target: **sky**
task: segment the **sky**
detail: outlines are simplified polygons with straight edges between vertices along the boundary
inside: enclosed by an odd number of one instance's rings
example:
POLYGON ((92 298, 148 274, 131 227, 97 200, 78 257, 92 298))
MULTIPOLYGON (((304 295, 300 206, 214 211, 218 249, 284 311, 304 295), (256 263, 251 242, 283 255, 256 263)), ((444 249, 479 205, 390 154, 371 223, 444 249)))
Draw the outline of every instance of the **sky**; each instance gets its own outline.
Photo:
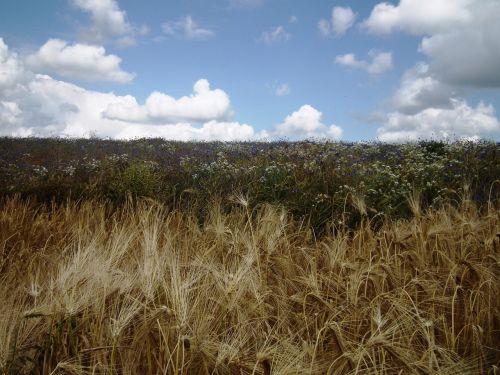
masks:
POLYGON ((177 140, 272 140, 329 139, 333 140, 401 142, 425 139, 487 139, 500 141, 500 22, 500 0, 396 0, 385 2, 374 0, 141 0, 1 0, 0 5, 0 136, 101 137, 115 139, 154 137, 177 140))

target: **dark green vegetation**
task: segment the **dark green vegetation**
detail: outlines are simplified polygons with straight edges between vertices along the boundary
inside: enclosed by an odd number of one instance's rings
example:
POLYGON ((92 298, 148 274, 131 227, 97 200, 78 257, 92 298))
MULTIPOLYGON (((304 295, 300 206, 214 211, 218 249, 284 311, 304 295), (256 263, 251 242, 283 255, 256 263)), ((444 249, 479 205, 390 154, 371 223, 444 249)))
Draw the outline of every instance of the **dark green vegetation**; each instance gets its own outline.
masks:
POLYGON ((496 200, 499 195, 500 184, 495 184, 500 178, 500 145, 492 142, 464 142, 446 143, 431 141, 399 145, 373 143, 351 144, 347 143, 287 142, 265 143, 187 143, 166 141, 159 139, 141 139, 132 141, 45 139, 22 139, 0 138, 0 196, 20 195, 36 197, 40 201, 75 199, 107 199, 120 204, 130 195, 138 197, 151 197, 172 208, 189 208, 198 211, 202 218, 206 212, 207 203, 219 198, 223 207, 230 208, 235 202, 235 192, 246 198, 252 207, 265 203, 281 204, 296 217, 307 218, 316 230, 322 231, 328 224, 356 226, 362 216, 375 217, 389 216, 393 218, 408 217, 411 211, 408 198, 418 196, 424 209, 459 200, 465 195, 479 205, 496 200))

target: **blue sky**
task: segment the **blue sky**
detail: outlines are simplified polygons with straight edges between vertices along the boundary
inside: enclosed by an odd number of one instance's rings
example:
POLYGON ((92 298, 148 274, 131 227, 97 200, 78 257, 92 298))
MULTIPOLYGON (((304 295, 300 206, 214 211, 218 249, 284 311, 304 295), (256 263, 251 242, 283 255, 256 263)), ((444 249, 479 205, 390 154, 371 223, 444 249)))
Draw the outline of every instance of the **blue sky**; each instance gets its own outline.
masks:
POLYGON ((443 139, 456 137, 500 139, 500 123, 496 111, 500 106, 500 25, 500 2, 496 0, 405 0, 382 3, 378 1, 232 0, 135 1, 129 0, 53 0, 47 1, 3 0, 0 6, 0 135, 27 136, 98 136, 114 138, 153 136, 185 140, 283 139, 327 138, 351 141, 364 140, 402 141, 433 137, 443 139))

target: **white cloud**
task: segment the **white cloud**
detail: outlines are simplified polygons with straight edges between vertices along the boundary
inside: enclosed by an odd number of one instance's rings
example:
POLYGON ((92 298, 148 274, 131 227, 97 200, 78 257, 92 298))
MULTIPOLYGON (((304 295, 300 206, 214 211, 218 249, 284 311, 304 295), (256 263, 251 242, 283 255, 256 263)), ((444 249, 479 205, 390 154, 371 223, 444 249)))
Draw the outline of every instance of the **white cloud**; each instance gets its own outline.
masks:
POLYGON ((289 95, 291 91, 289 86, 287 83, 283 83, 285 84, 282 84, 276 88, 275 93, 276 96, 285 96, 289 95))
POLYGON ((122 11, 115 0, 72 0, 74 5, 83 10, 90 13, 94 24, 95 30, 106 35, 119 35, 124 34, 129 31, 130 27, 126 19, 126 12, 122 11))
POLYGON ((0 91, 0 135, 17 136, 54 136, 87 137, 93 134, 102 137, 125 139, 137 137, 160 137, 177 140, 221 140, 225 141, 263 139, 286 137, 298 139, 306 137, 340 139, 343 129, 334 125, 328 126, 322 123, 322 113, 309 105, 305 105, 289 116, 271 132, 262 131, 257 133, 252 126, 231 120, 230 97, 220 89, 211 89, 208 81, 204 79, 197 81, 193 88, 193 94, 177 99, 162 93, 152 93, 143 105, 138 105, 135 97, 129 95, 125 96, 88 90, 70 83, 54 79, 47 75, 33 74, 23 68, 22 61, 3 44, 0 49, 0 72, 6 71, 7 67, 16 66, 24 72, 11 79, 11 83, 0 91))
POLYGON ((289 23, 292 24, 296 23, 298 21, 298 17, 294 15, 293 15, 289 17, 289 23))
POLYGON ((496 0, 400 0, 397 5, 381 3, 374 7, 368 19, 363 22, 363 27, 370 32, 376 34, 388 34, 394 32, 401 32, 422 37, 419 51, 428 57, 428 62, 418 63, 404 74, 399 87, 391 99, 393 109, 386 115, 386 119, 382 127, 377 130, 381 140, 388 141, 415 140, 421 138, 435 138, 439 139, 456 138, 476 139, 498 135, 500 131, 500 125, 492 105, 481 103, 474 107, 463 98, 463 88, 469 86, 483 86, 500 87, 500 81, 500 25, 497 20, 500 16, 500 3, 496 0))
POLYGON ((237 122, 218 122, 214 120, 206 123, 199 127, 196 127, 189 123, 185 123, 169 124, 160 126, 143 124, 137 125, 127 125, 116 134, 116 138, 127 139, 142 137, 159 137, 181 141, 225 141, 248 140, 254 139, 256 135, 252 126, 245 124, 241 124, 237 122))
MULTIPOLYGON (((467 7, 473 0, 401 0, 397 6, 385 2, 377 4, 373 9, 368 19, 363 22, 363 27, 367 28, 370 32, 378 34, 386 34, 396 31, 403 31, 414 35, 431 34, 449 31, 455 29, 459 24, 464 25, 471 21, 471 15, 467 7)), ((475 1, 477 5, 484 0, 475 1)))
POLYGON ((321 19, 318 23, 318 28, 321 34, 326 37, 331 36, 340 37, 344 35, 354 24, 357 17, 356 13, 354 13, 350 7, 334 7, 332 10, 331 21, 325 19, 321 19))
POLYGON ((449 85, 443 83, 438 80, 430 73, 428 64, 422 63, 417 63, 414 67, 410 69, 404 74, 399 87, 393 96, 392 101, 394 108, 401 112, 409 114, 414 114, 427 108, 446 108, 451 106, 450 98, 455 97, 458 91, 449 85))
POLYGON ((500 37, 500 24, 498 20, 500 16, 500 2, 496 0, 400 0, 398 5, 383 3, 376 5, 372 11, 370 17, 362 23, 366 29, 373 33, 384 34, 399 31, 423 37, 420 49, 429 59, 429 67, 439 80, 450 84, 464 86, 481 86, 500 87, 500 37))
POLYGON ((440 81, 432 71, 427 63, 420 62, 404 73, 399 86, 392 97, 390 103, 393 108, 376 122, 384 124, 377 130, 378 138, 382 141, 394 142, 407 141, 413 141, 421 139, 479 139, 485 137, 491 137, 500 134, 500 123, 495 114, 494 106, 480 103, 475 107, 459 96, 463 93, 454 86, 440 81))
POLYGON ((282 26, 277 26, 277 27, 269 31, 263 32, 259 40, 269 45, 276 43, 284 42, 288 41, 291 37, 291 34, 287 32, 285 28, 282 26))
MULTIPOLYGON (((309 138, 323 138, 340 139, 343 129, 334 125, 327 126, 321 122, 322 114, 311 106, 305 105, 290 115, 270 133, 264 131, 257 133, 251 125, 214 118, 208 120, 208 114, 198 114, 196 121, 176 121, 169 119, 161 121, 143 117, 142 107, 134 106, 137 100, 131 96, 119 96, 115 94, 86 90, 76 85, 54 79, 48 76, 36 75, 27 85, 18 85, 0 98, 0 135, 19 136, 54 136, 87 137, 91 134, 118 139, 128 139, 138 137, 161 137, 168 139, 185 141, 192 140, 219 140, 223 141, 288 138, 294 139, 309 138), (116 109, 120 105, 130 113, 123 112, 124 118, 112 118, 106 114, 112 106, 116 109), (192 122, 202 122, 197 126, 192 122), (126 107, 132 103, 131 109, 126 107), (134 114, 134 109, 139 112, 134 114)), ((202 80, 197 83, 195 91, 208 89, 207 84, 202 80)))
POLYGON ((248 140, 256 137, 253 126, 232 121, 219 121, 215 119, 208 119, 198 126, 191 122, 171 121, 152 123, 148 121, 141 122, 125 119, 114 119, 103 115, 109 107, 121 103, 127 103, 136 99, 130 96, 119 96, 112 93, 105 93, 88 90, 66 82, 55 80, 48 76, 37 75, 26 85, 19 85, 8 93, 0 102, 0 120, 4 120, 0 129, 0 135, 23 136, 54 136, 87 137, 91 134, 96 134, 101 137, 119 138, 148 137, 162 137, 175 140, 248 140))
POLYGON ((286 117, 283 123, 277 125, 274 131, 271 135, 275 138, 285 137, 293 139, 310 138, 325 138, 340 139, 342 135, 342 129, 335 125, 328 126, 322 123, 322 113, 310 105, 303 105, 299 110, 286 117))
POLYGON ((229 118, 232 115, 229 96, 223 91, 219 89, 211 90, 209 83, 206 79, 201 79, 195 83, 192 95, 182 97, 177 99, 160 92, 153 92, 147 99, 144 105, 139 105, 134 97, 130 96, 123 97, 122 101, 115 103, 111 103, 106 109, 103 114, 106 118, 133 122, 156 123, 187 122, 205 122, 213 120, 221 121, 229 118))
POLYGON ((251 125, 226 120, 231 115, 228 95, 221 90, 211 90, 207 80, 199 80, 194 87, 194 95, 177 99, 162 94, 152 94, 148 103, 144 106, 135 106, 130 109, 138 111, 140 116, 144 116, 142 123, 137 114, 129 113, 131 119, 126 117, 127 105, 138 102, 131 96, 122 96, 85 89, 73 84, 54 79, 47 75, 33 74, 25 69, 22 62, 16 54, 9 51, 7 46, 0 39, 0 72, 12 72, 8 74, 2 74, 5 83, 0 90, 0 135, 19 136, 57 136, 86 137, 93 133, 101 137, 120 138, 159 136, 169 139, 184 140, 244 140, 253 139, 258 136, 251 125), (111 108, 119 108, 124 107, 123 118, 111 118, 103 114, 111 108), (193 123, 201 122, 200 126, 193 123))
POLYGON ((88 28, 82 30, 82 35, 85 40, 95 43, 103 43, 107 38, 114 37, 118 37, 117 43, 121 46, 127 46, 135 44, 137 35, 144 35, 149 32, 149 28, 145 25, 138 27, 134 26, 128 22, 126 12, 121 10, 116 0, 71 0, 72 4, 76 7, 90 14, 92 21, 92 25, 88 28))
POLYGON ((27 59, 27 65, 37 72, 52 73, 64 77, 92 81, 109 81, 122 83, 129 82, 133 79, 135 75, 122 70, 120 66, 122 60, 118 56, 110 54, 107 55, 104 47, 85 44, 76 44, 70 45, 65 41, 57 39, 50 39, 34 54, 30 55, 27 59))
POLYGON ((366 61, 357 59, 355 55, 351 53, 343 55, 337 56, 335 60, 337 64, 358 69, 364 70, 371 74, 380 74, 385 72, 393 68, 392 53, 390 52, 380 52, 372 50, 369 53, 369 57, 371 57, 371 62, 366 61))
POLYGON ((182 18, 178 21, 172 22, 167 22, 162 24, 162 30, 165 34, 173 36, 178 36, 186 39, 195 40, 205 40, 211 38, 216 34, 211 30, 202 28, 194 21, 190 15, 182 18))
POLYGON ((320 33, 321 34, 326 37, 327 35, 328 37, 331 33, 331 26, 329 21, 325 19, 320 19, 322 20, 318 21, 318 29, 320 33))
POLYGON ((421 51, 429 57, 431 70, 437 74, 443 81, 453 84, 464 86, 483 86, 500 87, 500 21, 500 1, 484 0, 476 3, 475 7, 471 8, 472 20, 465 26, 461 25, 446 33, 436 34, 423 38, 421 45, 421 51))
POLYGON ((451 108, 438 108, 430 107, 414 114, 406 114, 399 112, 395 112, 389 113, 386 123, 377 131, 378 136, 381 141, 393 142, 402 141, 411 141, 430 138, 437 139, 477 138, 500 133, 500 122, 495 116, 495 112, 493 106, 480 103, 475 108, 470 106, 465 100, 451 99, 451 108))
POLYGON ((0 123, 4 128, 15 130, 15 127, 20 123, 20 117, 22 113, 17 103, 16 102, 2 101, 0 99, 0 123))
POLYGON ((110 123, 102 120, 100 114, 103 104, 113 99, 114 94, 106 94, 85 90, 79 87, 65 82, 55 80, 47 76, 37 75, 26 84, 21 84, 5 93, 1 99, 12 102, 16 104, 16 118, 15 127, 1 127, 0 132, 4 135, 20 135, 53 136, 65 135, 78 136, 84 136, 93 130, 98 129, 101 135, 110 136, 113 130, 110 123))
POLYGON ((26 72, 22 64, 18 58, 17 54, 10 52, 8 46, 4 42, 2 38, 0 38, 0 94, 3 88, 4 89, 11 87, 16 84, 24 78, 26 74, 26 72))

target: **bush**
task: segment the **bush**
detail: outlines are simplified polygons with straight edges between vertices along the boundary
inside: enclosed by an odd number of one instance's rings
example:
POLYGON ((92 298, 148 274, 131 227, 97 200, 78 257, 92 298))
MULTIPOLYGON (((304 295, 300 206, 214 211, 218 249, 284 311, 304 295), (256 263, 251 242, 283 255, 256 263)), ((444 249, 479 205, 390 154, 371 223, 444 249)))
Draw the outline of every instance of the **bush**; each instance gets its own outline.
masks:
POLYGON ((116 171, 113 173, 109 182, 109 194, 113 199, 123 200, 129 195, 136 197, 154 197, 161 193, 161 185, 162 177, 155 163, 144 161, 132 161, 121 171, 116 171))

